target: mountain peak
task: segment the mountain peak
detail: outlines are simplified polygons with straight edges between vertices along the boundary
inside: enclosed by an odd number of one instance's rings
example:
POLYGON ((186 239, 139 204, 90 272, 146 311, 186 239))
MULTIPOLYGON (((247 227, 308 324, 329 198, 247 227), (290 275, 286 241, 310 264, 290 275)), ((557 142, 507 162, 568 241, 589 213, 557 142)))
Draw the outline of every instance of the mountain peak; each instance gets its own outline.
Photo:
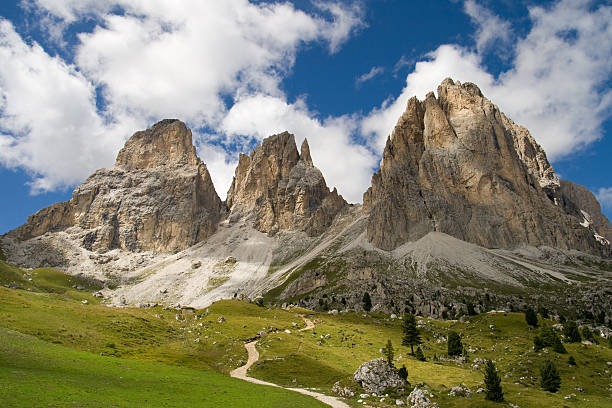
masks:
POLYGON ((305 138, 302 143, 300 153, 300 157, 303 162, 308 165, 313 166, 313 162, 310 154, 310 150, 308 142, 306 138, 305 138))
POLYGON ((192 133, 181 120, 173 119, 164 119, 146 130, 136 132, 126 143, 119 153, 115 165, 131 169, 143 169, 161 166, 168 164, 181 164, 198 165, 198 160, 192 140, 192 133))

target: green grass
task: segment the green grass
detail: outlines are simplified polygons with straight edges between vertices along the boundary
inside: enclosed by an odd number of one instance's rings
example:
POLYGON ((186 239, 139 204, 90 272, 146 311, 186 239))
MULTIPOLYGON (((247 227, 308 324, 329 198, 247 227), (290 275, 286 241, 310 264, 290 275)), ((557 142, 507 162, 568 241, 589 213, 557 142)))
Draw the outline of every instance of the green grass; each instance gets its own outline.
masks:
POLYGON ((123 407, 277 407, 289 405, 293 407, 323 407, 324 405, 311 398, 277 388, 261 386, 234 379, 215 372, 101 356, 47 343, 26 335, 0 328, 0 400, 3 407, 123 407))
MULTIPOLYGON (((244 342, 265 331, 258 344, 261 360, 250 369, 250 376, 287 386, 313 387, 329 393, 334 382, 339 381, 360 392, 351 380, 353 372, 363 362, 382 355, 378 352, 390 338, 396 350, 395 366, 407 365, 410 383, 427 383, 441 407, 495 407, 503 405, 485 402, 482 393, 468 399, 448 397, 449 388, 464 383, 474 391, 483 383, 483 372, 471 368, 474 357, 496 359, 506 399, 522 407, 612 407, 609 390, 610 376, 606 362, 612 360, 612 351, 605 345, 566 344, 567 355, 532 351, 533 337, 537 331, 528 327, 522 313, 480 314, 465 322, 424 319, 427 324, 421 331, 424 343, 422 348, 428 360, 422 363, 409 356, 409 348, 401 346, 401 320, 392 320, 385 314, 342 313, 336 316, 297 309, 265 308, 239 301, 220 301, 192 315, 182 316, 177 310, 158 307, 143 309, 106 307, 90 294, 97 285, 48 269, 24 271, 0 261, 0 281, 18 283, 24 290, 0 288, 0 398, 9 393, 7 406, 139 406, 160 406, 176 402, 176 406, 189 406, 202 397, 200 406, 240 406, 232 402, 237 393, 251 391, 240 388, 224 374, 246 361, 244 342), (436 340, 450 330, 460 333, 465 346, 473 348, 467 364, 432 361, 432 356, 446 354, 446 342, 436 340), (538 367, 547 358, 553 358, 561 372, 562 384, 559 394, 551 394, 538 388, 538 367), (222 377, 216 385, 227 391, 215 404, 207 405, 202 386, 222 377), (317 324, 314 330, 299 332, 304 323, 298 314, 308 314, 317 324), (104 382, 98 394, 92 395, 91 391, 98 382, 104 382), (568 355, 574 356, 578 364, 574 367, 567 364, 568 355), (563 397, 573 393, 578 396, 567 401, 563 397), (102 381, 93 381, 99 370, 102 381), (134 393, 123 382, 127 377, 134 393), (75 285, 87 290, 73 289, 75 285)), ((268 402, 269 388, 257 388, 268 402)), ((370 398, 370 406, 386 406, 370 398)), ((267 406, 250 399, 252 406, 267 406)), ((357 406, 355 397, 349 403, 357 406)))
MULTIPOLYGON (((499 407, 499 404, 485 402, 483 394, 474 394, 470 399, 450 397, 448 393, 452 387, 464 383, 474 391, 483 384, 483 372, 470 367, 475 357, 496 359, 506 399, 522 407, 612 407, 608 389, 610 376, 606 362, 612 360, 612 351, 605 346, 573 344, 566 344, 569 354, 561 355, 551 352, 536 353, 532 350, 534 330, 529 330, 522 313, 483 314, 471 318, 470 323, 424 319, 427 323, 426 329, 421 330, 424 342, 422 348, 429 361, 421 362, 409 356, 409 348, 401 345, 401 320, 392 321, 383 315, 367 315, 349 313, 337 315, 315 314, 313 318, 320 321, 313 332, 269 335, 258 344, 262 360, 249 371, 255 377, 291 386, 295 377, 298 386, 317 387, 329 392, 334 382, 338 380, 360 392, 351 380, 353 371, 364 361, 383 356, 378 352, 390 338, 396 350, 396 368, 406 364, 411 384, 424 383, 430 387, 441 407, 499 407), (432 357, 446 354, 446 342, 437 342, 434 332, 446 336, 449 330, 460 332, 464 345, 474 348, 467 364, 462 365, 452 362, 433 362, 432 357), (538 368, 546 358, 552 358, 558 365, 563 379, 560 393, 553 394, 539 390, 538 368), (568 366, 567 359, 570 353, 579 362, 577 367, 568 366), (576 397, 565 401, 564 396, 576 393, 576 397), (575 387, 582 387, 585 393, 578 392, 575 387), (330 333, 331 339, 320 338, 330 333)), ((373 400, 368 402, 374 406, 385 406, 373 400)))

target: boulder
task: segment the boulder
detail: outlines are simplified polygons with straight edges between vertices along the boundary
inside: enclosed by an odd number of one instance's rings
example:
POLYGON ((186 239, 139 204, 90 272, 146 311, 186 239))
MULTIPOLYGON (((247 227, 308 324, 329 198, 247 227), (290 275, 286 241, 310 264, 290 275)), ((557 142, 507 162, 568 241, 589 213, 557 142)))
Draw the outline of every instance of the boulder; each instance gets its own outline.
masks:
POLYGON ((366 392, 380 394, 389 389, 395 389, 407 386, 406 385, 406 381, 400 377, 396 369, 390 366, 388 362, 383 358, 379 358, 361 364, 355 372, 353 376, 354 380, 361 385, 366 392))
POLYGON ((417 386, 413 390, 410 394, 407 399, 407 406, 411 408, 438 408, 438 404, 430 401, 431 394, 426 391, 427 390, 422 389, 417 386))

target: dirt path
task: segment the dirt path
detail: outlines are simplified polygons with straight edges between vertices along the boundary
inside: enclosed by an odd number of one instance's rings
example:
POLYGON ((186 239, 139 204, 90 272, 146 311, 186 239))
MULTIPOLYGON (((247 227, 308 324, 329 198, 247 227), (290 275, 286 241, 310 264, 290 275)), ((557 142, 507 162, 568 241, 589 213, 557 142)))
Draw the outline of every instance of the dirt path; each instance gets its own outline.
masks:
MULTIPOLYGON (((265 385, 282 388, 315 398, 333 408, 350 408, 350 406, 335 397, 304 389, 298 388, 286 388, 275 384, 250 377, 247 374, 248 369, 259 360, 259 353, 256 348, 257 341, 252 341, 252 342, 244 344, 248 354, 248 359, 246 364, 231 371, 229 376, 256 384, 265 385)), ((300 331, 310 330, 315 327, 315 324, 309 319, 303 316, 301 316, 306 324, 306 327, 299 330, 300 331)))

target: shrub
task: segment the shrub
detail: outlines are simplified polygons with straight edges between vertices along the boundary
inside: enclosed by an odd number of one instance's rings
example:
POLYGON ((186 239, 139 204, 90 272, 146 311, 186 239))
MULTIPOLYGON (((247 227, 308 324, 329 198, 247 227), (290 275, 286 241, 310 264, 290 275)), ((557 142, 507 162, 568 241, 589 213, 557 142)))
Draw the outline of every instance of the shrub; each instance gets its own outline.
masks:
POLYGON ((549 318, 549 313, 546 307, 542 306, 541 305, 538 309, 538 312, 542 318, 546 319, 549 318))
POLYGON ((570 365, 576 366, 577 364, 573 356, 569 356, 568 363, 570 365))
POLYGON ((536 314, 534 310, 530 307, 526 309, 525 314, 525 319, 528 325, 533 327, 537 327, 538 325, 538 319, 536 314))
POLYGON ((500 402, 504 400, 503 395, 501 384, 501 379, 498 373, 494 364, 491 360, 487 360, 485 367, 485 373, 484 380, 485 384, 486 394, 485 398, 491 401, 500 402))
POLYGON ((561 378, 557 369, 553 362, 548 359, 540 369, 540 374, 541 378, 540 383, 541 387, 546 391, 553 392, 553 393, 558 391, 560 387, 561 383, 561 378))
POLYGON ((582 330, 582 338, 593 343, 597 343, 597 340, 593 334, 593 333, 586 325, 582 330))
POLYGON ((447 352, 449 356, 453 356, 461 354, 463 350, 463 346, 459 334, 453 331, 450 331, 448 337, 447 348, 447 352))
POLYGON ((576 342, 580 342, 582 339, 577 326, 575 322, 571 321, 570 321, 565 324, 564 323, 564 328, 563 333, 566 339, 566 342, 572 343, 576 342))
POLYGON ((470 302, 467 303, 467 307, 468 315, 470 316, 474 316, 478 314, 475 310, 474 305, 470 302))

